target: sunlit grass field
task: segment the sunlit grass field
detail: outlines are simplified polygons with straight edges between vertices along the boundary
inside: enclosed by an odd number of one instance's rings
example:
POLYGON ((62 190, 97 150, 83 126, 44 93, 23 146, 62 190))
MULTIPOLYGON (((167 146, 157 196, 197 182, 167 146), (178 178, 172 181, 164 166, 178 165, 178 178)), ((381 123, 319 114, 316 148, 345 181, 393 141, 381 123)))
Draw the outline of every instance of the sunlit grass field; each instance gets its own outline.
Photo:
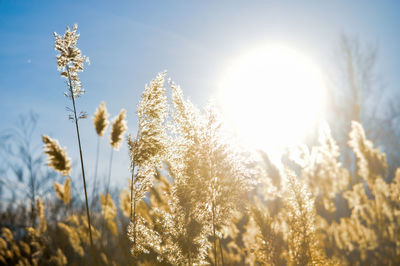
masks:
MULTIPOLYGON (((322 76, 312 60, 297 51, 278 44, 260 48, 237 59, 226 72, 217 99, 204 106, 196 106, 184 96, 184 90, 172 80, 167 71, 158 73, 144 88, 136 111, 137 131, 132 132, 127 128, 126 111, 122 110, 112 118, 107 110, 107 99, 101 102, 94 113, 81 112, 77 105, 81 97, 86 97, 79 75, 86 68, 88 60, 78 47, 79 34, 75 25, 61 34, 54 33, 57 64, 61 76, 60 91, 64 88, 69 104, 67 111, 76 135, 76 146, 64 147, 62 136, 42 136, 43 147, 39 154, 31 154, 23 135, 3 140, 17 147, 25 166, 10 169, 21 183, 26 175, 26 195, 1 208, 0 265, 400 265, 400 170, 391 171, 384 152, 377 148, 355 115, 346 137, 344 153, 332 134, 329 123, 325 122, 326 107, 322 76), (113 155, 123 146, 128 147, 130 176, 119 191, 111 189, 113 178, 113 155), (89 136, 97 141, 95 169, 87 169, 85 158, 86 151, 82 136, 89 136), (93 120, 93 131, 87 132, 78 128, 83 119, 93 120), (43 198, 38 195, 36 187, 49 186, 43 198), (107 166, 106 179, 100 178, 99 165, 107 166), (71 171, 74 167, 80 171, 79 178, 72 182, 71 171), (79 158, 69 158, 69 150, 79 150, 79 158), (109 160, 101 162, 99 153, 108 153, 109 160), (259 91, 258 84, 266 84, 270 90, 259 91), (109 149, 99 150, 100 143, 109 143, 109 149), (307 89, 301 91, 296 88, 300 84, 307 89), (307 140, 314 131, 314 141, 307 140), (268 80, 264 72, 272 73, 268 80)), ((21 132, 28 132, 36 118, 27 116, 21 132)), ((3 178, 2 183, 14 181, 3 178)))

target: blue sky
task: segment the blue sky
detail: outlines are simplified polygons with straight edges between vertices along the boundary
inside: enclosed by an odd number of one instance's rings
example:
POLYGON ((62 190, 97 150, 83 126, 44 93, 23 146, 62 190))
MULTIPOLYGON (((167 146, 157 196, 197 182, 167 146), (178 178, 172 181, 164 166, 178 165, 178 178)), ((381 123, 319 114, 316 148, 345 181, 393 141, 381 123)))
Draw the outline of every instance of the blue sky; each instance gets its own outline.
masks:
MULTIPOLYGON (((66 25, 78 23, 81 36, 78 44, 84 55, 89 56, 91 63, 81 75, 83 86, 87 92, 78 102, 78 107, 91 115, 102 100, 106 100, 109 111, 114 118, 122 107, 127 109, 129 132, 136 132, 136 106, 145 83, 149 82, 158 72, 167 69, 171 78, 181 86, 187 96, 198 105, 203 105, 215 92, 216 86, 228 62, 258 43, 281 42, 300 50, 309 55, 323 68, 329 68, 332 63, 333 50, 341 32, 357 35, 361 41, 377 42, 379 46, 379 57, 378 68, 389 90, 395 92, 399 91, 400 79, 399 71, 400 67, 400 3, 396 1, 199 1, 10 1, 0 0, 0 131, 11 126, 19 115, 34 110, 40 117, 37 134, 35 140, 40 143, 40 134, 48 134, 58 139, 74 160, 78 159, 74 127, 67 119, 65 107, 70 102, 62 95, 65 90, 64 82, 57 72, 52 32, 63 33, 66 25)), ((91 118, 81 122, 84 148, 88 171, 92 173, 96 140, 91 118)), ((120 182, 128 177, 127 151, 124 147, 114 156, 115 182, 120 182)), ((103 161, 108 162, 109 151, 108 139, 102 141, 103 161)), ((100 166, 100 172, 106 172, 108 163, 100 166)), ((79 173, 79 169, 75 169, 75 175, 79 173)))

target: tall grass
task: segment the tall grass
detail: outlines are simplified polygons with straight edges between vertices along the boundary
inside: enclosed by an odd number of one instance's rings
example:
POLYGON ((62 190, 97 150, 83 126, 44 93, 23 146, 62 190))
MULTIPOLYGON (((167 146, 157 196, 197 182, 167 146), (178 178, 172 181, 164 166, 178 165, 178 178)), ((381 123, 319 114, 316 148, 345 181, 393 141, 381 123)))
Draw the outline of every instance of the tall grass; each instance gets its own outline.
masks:
POLYGON ((98 136, 97 141, 96 152, 95 167, 93 180, 92 197, 92 201, 93 201, 91 205, 93 205, 95 197, 95 195, 97 191, 97 179, 98 167, 100 148, 100 140, 104 135, 107 128, 109 124, 108 117, 109 117, 109 113, 107 111, 105 102, 102 102, 95 111, 93 120, 95 129, 98 136))
POLYGON ((88 62, 88 58, 82 55, 80 49, 76 46, 79 38, 79 34, 77 34, 77 25, 75 24, 71 30, 68 26, 63 37, 54 32, 55 42, 55 48, 59 53, 57 56, 57 65, 62 77, 67 78, 68 91, 64 94, 71 99, 73 108, 71 111, 70 119, 74 120, 78 143, 81 168, 85 199, 90 241, 91 248, 93 249, 93 242, 91 226, 90 213, 88 201, 85 172, 84 165, 78 120, 86 117, 85 113, 80 113, 78 117, 77 113, 76 102, 74 101, 84 93, 78 73, 84 70, 83 65, 85 61, 88 62))
MULTIPOLYGON (((83 93, 77 73, 83 70, 84 59, 76 45, 79 36, 75 25, 72 30, 67 28, 64 36, 56 35, 56 48, 60 53, 57 58, 61 75, 68 80, 68 95, 72 102, 71 114, 76 128, 80 156, 86 211, 82 208, 71 172, 73 166, 65 151, 55 139, 43 135, 44 152, 48 157, 48 166, 67 177, 63 183, 54 182, 54 191, 44 196, 35 198, 35 223, 31 226, 24 225, 26 209, 24 203, 1 210, 0 265, 79 265, 91 263, 101 265, 368 265, 400 265, 400 169, 393 178, 388 178, 386 156, 368 138, 361 124, 353 121, 348 144, 354 152, 356 174, 343 167, 339 148, 332 136, 328 125, 321 127, 319 143, 312 147, 302 146, 288 151, 287 161, 279 165, 273 164, 265 153, 258 154, 239 145, 225 127, 216 107, 210 103, 203 109, 198 108, 185 98, 180 87, 171 81, 166 83, 167 73, 162 71, 145 87, 137 107, 138 129, 135 136, 128 135, 130 180, 119 196, 109 192, 112 160, 105 183, 107 190, 93 205, 102 207, 89 212, 86 183, 78 122, 84 115, 77 115, 75 99, 83 93)), ((110 137, 111 150, 124 146, 123 135, 127 129, 124 109, 113 122, 110 137)), ((102 103, 96 111, 94 127, 99 138, 104 135, 108 115, 102 103)), ((97 162, 94 171, 97 177, 97 162)))

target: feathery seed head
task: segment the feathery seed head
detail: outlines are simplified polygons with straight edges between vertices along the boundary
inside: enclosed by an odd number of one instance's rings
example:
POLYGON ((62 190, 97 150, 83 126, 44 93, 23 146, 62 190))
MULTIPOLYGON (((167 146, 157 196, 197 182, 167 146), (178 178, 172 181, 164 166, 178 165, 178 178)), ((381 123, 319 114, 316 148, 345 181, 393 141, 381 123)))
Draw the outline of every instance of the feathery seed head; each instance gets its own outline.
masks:
POLYGON ((122 141, 124 132, 127 130, 126 122, 125 118, 126 114, 126 110, 122 109, 119 115, 114 120, 112 125, 112 129, 110 137, 110 143, 113 148, 117 150, 120 148, 122 141))
POLYGON ((11 242, 15 239, 14 238, 13 234, 10 229, 6 227, 2 227, 1 231, 2 231, 1 237, 2 236, 7 242, 11 242))
POLYGON ((68 177, 65 181, 64 185, 62 185, 56 182, 54 182, 54 188, 57 194, 57 197, 61 200, 66 204, 70 204, 69 203, 71 200, 71 193, 70 178, 68 177))
POLYGON ((115 222, 115 218, 117 213, 117 210, 115 205, 111 196, 107 192, 106 196, 102 195, 100 195, 100 201, 102 209, 102 213, 104 218, 106 221, 108 227, 114 236, 118 235, 118 231, 117 226, 115 222))
POLYGON ((164 87, 166 71, 165 71, 158 74, 150 83, 150 85, 146 85, 140 101, 137 108, 137 114, 139 121, 139 126, 138 135, 136 138, 134 153, 134 157, 136 165, 142 165, 151 161, 160 162, 166 153, 166 142, 165 125, 164 125, 166 116, 167 104, 166 90, 164 87))
POLYGON ((39 196, 37 199, 36 206, 37 216, 38 216, 40 221, 39 226, 39 233, 40 235, 44 233, 47 229, 47 224, 46 219, 44 213, 44 208, 41 200, 39 196))
MULTIPOLYGON (((57 63, 58 69, 61 73, 61 76, 71 80, 71 84, 73 88, 72 91, 74 97, 78 97, 84 93, 84 91, 81 86, 81 82, 78 76, 78 72, 83 71, 83 66, 84 62, 89 62, 87 57, 82 55, 81 50, 76 46, 80 35, 77 32, 77 24, 75 24, 72 29, 72 30, 68 27, 67 27, 64 35, 62 36, 54 32, 55 44, 55 50, 59 52, 57 56, 57 63)), ((71 97, 70 92, 67 92, 66 95, 71 97)))
POLYGON ((42 140, 45 145, 44 146, 44 152, 49 156, 48 161, 48 165, 65 176, 69 175, 72 167, 71 162, 69 157, 67 157, 66 150, 66 149, 61 148, 57 140, 55 140, 46 135, 44 135, 43 137, 42 135, 42 140))
POLYGON ((61 222, 60 222, 56 224, 58 225, 58 227, 68 238, 71 246, 76 253, 81 257, 85 256, 84 255, 84 250, 81 244, 81 241, 77 229, 76 231, 73 227, 61 222))
POLYGON ((109 116, 109 114, 107 111, 106 106, 104 100, 99 106, 96 111, 94 115, 94 125, 98 136, 103 137, 108 125, 109 125, 109 121, 107 120, 109 116))
POLYGON ((135 164, 136 166, 137 160, 135 159, 136 151, 136 143, 137 143, 135 139, 134 138, 131 134, 128 134, 127 138, 127 142, 129 150, 130 167, 130 171, 133 172, 134 170, 135 164))
POLYGON ((126 190, 121 190, 119 198, 120 208, 121 209, 123 214, 127 217, 130 217, 131 199, 130 195, 130 191, 125 189, 126 190))
POLYGON ((353 150, 356 156, 357 160, 357 172, 364 180, 369 181, 375 180, 378 176, 386 178, 388 165, 387 164, 386 156, 384 153, 380 152, 379 148, 374 148, 372 142, 366 138, 365 132, 361 124, 355 121, 352 121, 351 130, 349 134, 350 139, 348 144, 353 150))

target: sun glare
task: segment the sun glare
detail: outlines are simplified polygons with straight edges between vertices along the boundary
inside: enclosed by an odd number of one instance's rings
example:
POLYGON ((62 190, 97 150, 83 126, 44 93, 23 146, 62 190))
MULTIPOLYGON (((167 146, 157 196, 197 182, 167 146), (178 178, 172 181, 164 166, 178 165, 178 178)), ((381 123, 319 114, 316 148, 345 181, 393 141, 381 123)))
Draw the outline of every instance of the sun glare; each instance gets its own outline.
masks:
POLYGON ((263 149, 273 157, 279 157, 284 149, 302 142, 307 135, 314 130, 319 120, 322 119, 324 106, 324 86, 321 73, 315 63, 309 58, 296 50, 280 45, 274 45, 255 49, 239 57, 228 66, 222 78, 217 98, 226 116, 246 144, 250 144, 255 148, 263 149))

